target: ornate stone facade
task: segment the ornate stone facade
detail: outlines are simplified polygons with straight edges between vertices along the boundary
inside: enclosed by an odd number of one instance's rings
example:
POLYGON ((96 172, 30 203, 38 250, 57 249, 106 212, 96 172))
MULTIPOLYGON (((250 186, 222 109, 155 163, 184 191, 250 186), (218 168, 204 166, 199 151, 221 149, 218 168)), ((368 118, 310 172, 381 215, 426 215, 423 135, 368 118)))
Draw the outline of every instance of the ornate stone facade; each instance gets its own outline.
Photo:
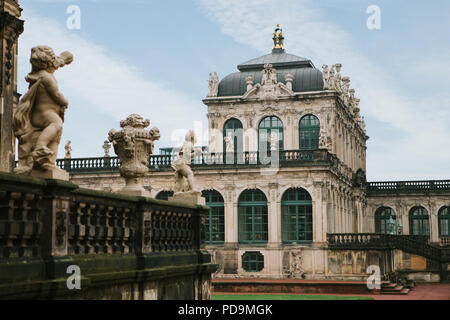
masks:
MULTIPOLYGON (((215 277, 290 277, 312 279, 366 279, 365 269, 380 257, 376 252, 356 252, 351 255, 327 250, 327 233, 357 233, 374 231, 374 212, 379 206, 390 205, 403 218, 403 233, 408 234, 408 224, 403 215, 414 205, 424 204, 434 216, 431 220, 431 240, 438 242, 436 213, 442 205, 450 205, 450 187, 437 195, 420 192, 415 195, 371 194, 365 177, 366 167, 366 130, 354 89, 350 89, 350 78, 341 75, 342 65, 323 66, 323 74, 316 70, 311 61, 284 53, 282 31, 278 28, 274 35, 274 48, 271 54, 249 61, 238 66, 239 71, 224 78, 204 101, 209 122, 209 139, 208 152, 203 154, 203 158, 195 158, 192 167, 196 177, 196 188, 206 194, 214 190, 219 196, 218 203, 210 202, 212 208, 208 230, 210 234, 223 228, 220 240, 209 239, 207 247, 215 261, 221 265, 215 277), (296 235, 297 240, 287 239, 290 229, 285 224, 289 205, 302 210, 311 210, 310 237, 296 235), (247 221, 254 220, 257 210, 251 205, 258 202, 267 213, 263 228, 261 241, 247 241, 245 236, 247 221), (267 153, 279 155, 278 164, 272 167, 273 162, 262 164, 261 139, 267 139, 267 153), (252 261, 260 264, 261 270, 249 269, 247 261, 243 261, 244 254, 257 252, 263 261, 252 261), (241 198, 250 190, 260 190, 259 201, 241 198), (302 199, 288 199, 291 190, 302 190, 302 199), (279 153, 273 142, 279 138, 279 153), (234 126, 226 127, 232 121, 234 126), (227 162, 231 153, 231 163, 227 162)), ((141 181, 150 191, 152 197, 158 197, 164 191, 173 191, 172 172, 164 163, 171 160, 170 156, 162 156, 150 165, 151 171, 141 181)), ((124 186, 117 173, 98 173, 93 172, 72 175, 73 181, 83 187, 116 191, 124 186)), ((305 231, 306 224, 294 226, 297 233, 305 231)))
POLYGON ((0 0, 0 62, 0 92, 0 171, 9 172, 13 170, 15 157, 15 139, 12 128, 12 120, 14 111, 17 106, 20 95, 17 92, 17 65, 18 43, 18 38, 23 31, 24 21, 19 19, 22 10, 19 6, 18 2, 14 0, 0 0))

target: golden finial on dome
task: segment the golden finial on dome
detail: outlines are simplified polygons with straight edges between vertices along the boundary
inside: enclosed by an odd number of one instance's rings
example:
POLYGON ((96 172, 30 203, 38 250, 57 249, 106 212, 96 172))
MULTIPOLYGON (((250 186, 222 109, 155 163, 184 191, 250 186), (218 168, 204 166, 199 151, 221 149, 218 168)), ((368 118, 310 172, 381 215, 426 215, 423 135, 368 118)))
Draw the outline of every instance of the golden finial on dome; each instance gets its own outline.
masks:
POLYGON ((283 44, 284 40, 283 33, 282 29, 281 29, 279 24, 277 24, 276 28, 273 35, 274 46, 273 49, 283 50, 283 44))

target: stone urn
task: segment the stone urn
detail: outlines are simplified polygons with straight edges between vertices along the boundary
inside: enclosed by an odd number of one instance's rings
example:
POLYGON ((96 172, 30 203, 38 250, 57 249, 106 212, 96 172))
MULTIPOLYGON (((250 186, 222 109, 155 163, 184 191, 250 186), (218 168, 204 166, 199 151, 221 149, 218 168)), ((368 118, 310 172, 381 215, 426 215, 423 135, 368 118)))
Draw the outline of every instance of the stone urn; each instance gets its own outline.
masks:
POLYGON ((126 119, 121 121, 119 126, 123 129, 119 131, 112 129, 109 132, 108 139, 112 144, 115 152, 120 160, 120 175, 125 179, 126 185, 120 192, 128 195, 141 196, 150 196, 149 192, 143 188, 142 180, 148 171, 149 157, 153 152, 154 148, 154 141, 159 140, 160 136, 159 129, 155 127, 149 130, 145 130, 150 124, 150 119, 145 119, 137 114, 131 114, 126 119))

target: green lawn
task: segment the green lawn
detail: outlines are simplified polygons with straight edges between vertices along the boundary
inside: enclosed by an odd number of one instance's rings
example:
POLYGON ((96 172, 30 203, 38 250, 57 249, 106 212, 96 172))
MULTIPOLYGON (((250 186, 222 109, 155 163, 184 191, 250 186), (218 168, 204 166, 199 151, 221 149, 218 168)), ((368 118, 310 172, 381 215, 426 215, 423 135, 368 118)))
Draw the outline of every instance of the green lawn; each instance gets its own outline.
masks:
POLYGON ((250 294, 236 295, 230 294, 222 295, 214 295, 214 294, 210 296, 212 300, 373 300, 373 297, 355 296, 346 296, 324 295, 314 295, 292 294, 269 294, 271 295, 263 294, 250 294))

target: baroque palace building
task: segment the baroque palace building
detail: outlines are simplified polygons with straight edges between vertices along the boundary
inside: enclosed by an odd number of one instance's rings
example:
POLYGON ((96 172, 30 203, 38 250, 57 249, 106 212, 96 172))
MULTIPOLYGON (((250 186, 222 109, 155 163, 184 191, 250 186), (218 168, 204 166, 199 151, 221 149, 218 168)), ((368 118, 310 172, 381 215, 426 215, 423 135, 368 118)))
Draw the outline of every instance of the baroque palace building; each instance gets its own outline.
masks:
MULTIPOLYGON (((210 75, 209 92, 203 102, 207 107, 207 116, 209 123, 209 144, 192 162, 197 189, 201 190, 210 209, 205 225, 207 247, 215 262, 221 265, 215 277, 304 277, 310 279, 365 277, 367 266, 377 262, 375 255, 359 252, 348 255, 329 250, 330 236, 334 234, 391 233, 428 236, 431 243, 444 245, 450 236, 450 181, 366 182, 366 142, 368 138, 354 89, 350 89, 350 78, 341 75, 341 65, 323 66, 321 71, 308 59, 286 53, 283 44, 283 32, 278 26, 273 35, 274 47, 271 53, 239 64, 238 71, 226 76, 219 82, 217 75, 210 75)), ((106 153, 104 157, 77 159, 59 159, 57 163, 71 174, 71 181, 85 188, 117 192, 125 184, 118 171, 119 161, 106 153)), ((174 175, 171 163, 176 155, 166 147, 161 154, 150 156, 150 169, 144 184, 155 198, 166 200, 173 194, 174 175)), ((414 260, 404 258, 402 267, 414 269, 414 260)))

